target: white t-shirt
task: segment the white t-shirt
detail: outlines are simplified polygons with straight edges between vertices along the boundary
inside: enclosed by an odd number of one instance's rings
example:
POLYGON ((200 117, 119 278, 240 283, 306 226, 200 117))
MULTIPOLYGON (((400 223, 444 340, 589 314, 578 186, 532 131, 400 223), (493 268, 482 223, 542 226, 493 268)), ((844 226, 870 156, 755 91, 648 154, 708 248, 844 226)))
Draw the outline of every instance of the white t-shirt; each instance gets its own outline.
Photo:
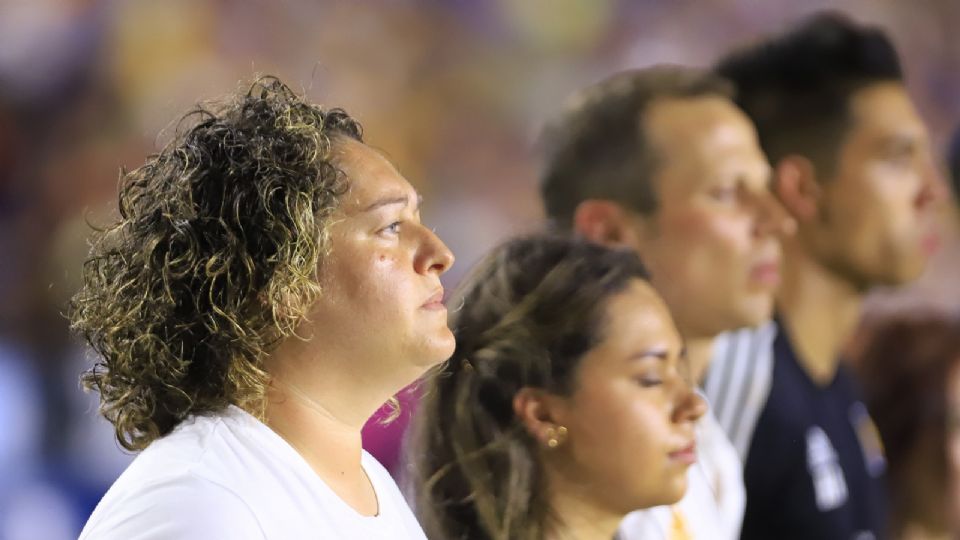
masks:
MULTIPOLYGON (((686 494, 675 507, 683 517, 687 531, 694 540, 733 540, 739 538, 745 507, 746 497, 742 473, 742 464, 736 451, 710 410, 698 422, 696 427, 697 441, 697 462, 688 469, 688 482, 686 494)), ((618 534, 619 540, 643 540, 670 539, 674 520, 674 509, 668 505, 630 513, 621 524, 618 534)))
POLYGON ((133 462, 108 491, 92 514, 80 536, 80 540, 147 540, 201 538, 205 540, 300 539, 425 539, 424 534, 392 478, 374 458, 364 451, 362 455, 362 465, 376 493, 379 511, 377 516, 363 516, 339 498, 288 443, 264 424, 241 409, 232 406, 217 415, 191 417, 166 436, 153 442, 133 462))

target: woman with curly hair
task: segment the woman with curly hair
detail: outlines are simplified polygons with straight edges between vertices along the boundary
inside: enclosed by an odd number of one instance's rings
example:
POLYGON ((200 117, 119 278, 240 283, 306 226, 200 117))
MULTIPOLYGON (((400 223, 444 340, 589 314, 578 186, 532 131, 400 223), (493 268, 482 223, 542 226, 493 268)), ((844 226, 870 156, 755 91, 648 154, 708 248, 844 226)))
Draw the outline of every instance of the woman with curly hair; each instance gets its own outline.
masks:
POLYGON ((452 305, 458 306, 450 320, 457 342, 453 357, 432 377, 415 421, 414 444, 416 509, 430 538, 454 540, 532 540, 551 539, 611 540, 624 516, 633 510, 678 502, 686 489, 686 471, 695 459, 694 423, 705 411, 705 403, 693 392, 680 337, 663 301, 647 281, 647 275, 632 251, 614 250, 581 241, 549 237, 532 237, 509 241, 490 254, 465 281, 452 305))
POLYGON ((263 78, 237 98, 196 110, 183 120, 174 140, 135 171, 121 175, 118 222, 99 232, 84 270, 84 285, 72 301, 72 322, 100 358, 83 383, 100 394, 102 414, 114 424, 120 445, 141 453, 105 495, 80 536, 85 539, 252 538, 423 538, 423 533, 389 475, 361 446, 361 426, 385 400, 453 352, 454 338, 447 326, 439 277, 454 261, 447 247, 419 221, 419 195, 381 154, 362 143, 361 126, 341 109, 324 109, 306 102, 275 78, 263 78))

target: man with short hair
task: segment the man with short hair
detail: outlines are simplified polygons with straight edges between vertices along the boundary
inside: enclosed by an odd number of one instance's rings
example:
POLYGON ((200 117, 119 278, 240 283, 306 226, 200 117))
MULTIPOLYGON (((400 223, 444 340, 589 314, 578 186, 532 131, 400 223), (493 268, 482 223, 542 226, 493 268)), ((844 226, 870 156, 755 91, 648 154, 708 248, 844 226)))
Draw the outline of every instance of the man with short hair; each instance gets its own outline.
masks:
POLYGON ((840 352, 858 323, 862 299, 872 287, 907 284, 921 273, 936 243, 931 212, 937 191, 927 131, 905 89, 897 54, 888 38, 877 28, 861 26, 836 14, 820 14, 807 20, 793 30, 721 59, 716 71, 737 84, 737 102, 756 124, 762 146, 774 168, 774 191, 798 224, 798 235, 784 242, 783 284, 777 296, 775 321, 758 329, 739 332, 721 339, 704 388, 720 421, 744 460, 747 504, 742 533, 743 539, 881 538, 887 535, 882 481, 884 460, 878 437, 840 352))
MULTIPOLYGON (((718 77, 701 71, 676 67, 658 67, 621 73, 578 93, 544 135, 547 157, 541 185, 547 214, 555 227, 601 243, 637 250, 652 273, 652 282, 665 299, 686 342, 692 379, 698 383, 710 358, 714 337, 722 332, 760 323, 770 317, 780 264, 780 236, 793 226, 769 190, 770 167, 758 144, 754 127, 732 101, 730 84, 718 77)), ((624 521, 620 538, 669 538, 730 539, 738 535, 744 502, 740 460, 714 419, 708 414, 698 423, 698 463, 688 474, 688 492, 678 505, 633 513, 624 521)))

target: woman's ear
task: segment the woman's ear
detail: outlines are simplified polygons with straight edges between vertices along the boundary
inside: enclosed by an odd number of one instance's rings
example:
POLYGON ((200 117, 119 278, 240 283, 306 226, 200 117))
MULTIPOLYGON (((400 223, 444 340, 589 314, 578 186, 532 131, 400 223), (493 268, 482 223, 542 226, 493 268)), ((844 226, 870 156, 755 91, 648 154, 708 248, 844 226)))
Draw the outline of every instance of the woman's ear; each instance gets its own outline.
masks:
POLYGON ((565 438, 567 429, 563 424, 564 410, 564 398, 552 394, 542 389, 524 387, 514 396, 513 403, 514 413, 530 435, 536 439, 543 447, 554 448, 561 444, 565 438))
POLYGON ((817 218, 819 214, 822 195, 822 189, 817 181, 814 164, 807 158, 797 155, 791 155, 782 159, 776 166, 773 190, 783 206, 798 223, 806 222, 817 218))
POLYGON ((638 233, 636 220, 631 212, 618 203, 610 200, 598 199, 589 199, 580 203, 576 208, 573 219, 574 232, 592 242, 602 245, 616 248, 625 247, 633 249, 639 249, 641 239, 638 233))

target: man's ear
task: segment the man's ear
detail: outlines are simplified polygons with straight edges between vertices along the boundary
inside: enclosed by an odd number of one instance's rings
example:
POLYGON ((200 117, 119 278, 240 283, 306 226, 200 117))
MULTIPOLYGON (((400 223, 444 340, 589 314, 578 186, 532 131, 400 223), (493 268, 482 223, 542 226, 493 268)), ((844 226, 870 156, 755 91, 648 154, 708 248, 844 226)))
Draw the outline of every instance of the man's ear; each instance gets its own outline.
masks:
POLYGON ((614 201, 599 199, 589 199, 580 203, 576 208, 573 219, 574 232, 592 242, 614 248, 627 247, 634 249, 638 248, 641 238, 637 226, 637 220, 630 211, 614 201))
POLYGON ((542 389, 524 387, 514 396, 513 403, 514 413, 531 436, 538 440, 541 445, 549 447, 549 441, 563 424, 564 411, 561 404, 562 398, 553 395, 542 389))
POLYGON ((814 219, 819 215, 822 195, 822 189, 817 181, 814 164, 807 158, 797 155, 790 155, 781 160, 776 166, 773 190, 783 206, 798 223, 806 222, 814 219))

